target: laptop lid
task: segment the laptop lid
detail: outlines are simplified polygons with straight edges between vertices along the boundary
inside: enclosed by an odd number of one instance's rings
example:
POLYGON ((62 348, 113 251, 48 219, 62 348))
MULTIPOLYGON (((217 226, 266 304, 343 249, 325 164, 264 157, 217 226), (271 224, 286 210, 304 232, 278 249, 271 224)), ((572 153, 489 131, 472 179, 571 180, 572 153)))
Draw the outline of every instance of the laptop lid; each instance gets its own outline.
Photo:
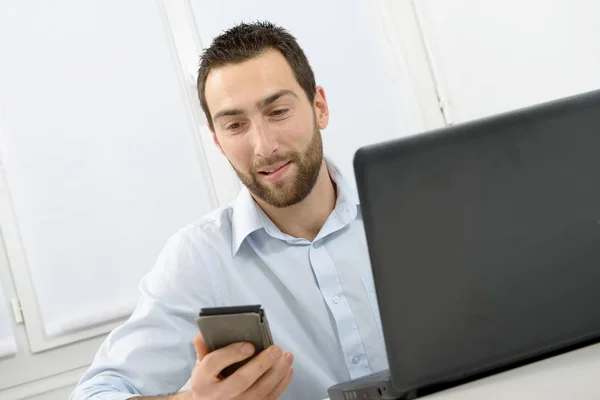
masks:
POLYGON ((354 165, 387 349, 393 386, 403 393, 459 383, 594 342, 600 338, 600 90, 428 133, 363 147, 355 155, 354 165))

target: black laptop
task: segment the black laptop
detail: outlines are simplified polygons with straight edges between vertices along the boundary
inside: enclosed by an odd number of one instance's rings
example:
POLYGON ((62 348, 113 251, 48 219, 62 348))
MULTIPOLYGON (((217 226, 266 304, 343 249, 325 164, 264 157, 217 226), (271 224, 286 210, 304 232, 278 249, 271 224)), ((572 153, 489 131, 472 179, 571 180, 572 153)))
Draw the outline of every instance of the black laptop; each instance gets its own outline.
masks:
POLYGON ((390 366, 390 370, 333 386, 329 390, 330 399, 412 399, 600 341, 600 90, 434 131, 361 148, 355 155, 354 166, 390 366))

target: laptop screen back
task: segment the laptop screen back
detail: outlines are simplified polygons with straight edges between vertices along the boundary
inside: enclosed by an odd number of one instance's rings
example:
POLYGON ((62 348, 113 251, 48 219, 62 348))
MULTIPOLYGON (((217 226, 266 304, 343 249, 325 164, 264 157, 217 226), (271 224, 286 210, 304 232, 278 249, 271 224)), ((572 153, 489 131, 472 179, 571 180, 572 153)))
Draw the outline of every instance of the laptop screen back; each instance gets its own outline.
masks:
POLYGON ((356 153, 355 169, 394 386, 399 390, 410 390, 469 376, 522 361, 576 343, 600 337, 600 92, 595 92, 413 137, 363 148, 356 153))

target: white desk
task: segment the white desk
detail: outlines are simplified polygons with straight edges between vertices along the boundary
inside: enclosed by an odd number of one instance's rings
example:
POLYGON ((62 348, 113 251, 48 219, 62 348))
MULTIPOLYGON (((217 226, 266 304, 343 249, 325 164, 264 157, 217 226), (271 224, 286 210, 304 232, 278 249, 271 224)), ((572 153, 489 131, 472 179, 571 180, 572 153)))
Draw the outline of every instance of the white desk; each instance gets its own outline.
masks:
POLYGON ((553 400, 600 400, 600 344, 598 344, 501 373, 421 398, 425 400, 553 400))

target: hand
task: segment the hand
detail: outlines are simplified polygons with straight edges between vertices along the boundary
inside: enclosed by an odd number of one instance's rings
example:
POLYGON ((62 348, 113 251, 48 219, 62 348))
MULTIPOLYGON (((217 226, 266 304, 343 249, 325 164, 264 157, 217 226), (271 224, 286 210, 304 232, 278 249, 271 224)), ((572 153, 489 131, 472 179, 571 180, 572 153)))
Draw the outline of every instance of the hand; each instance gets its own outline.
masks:
POLYGON ((197 361, 191 376, 191 400, 269 399, 276 399, 287 389, 293 374, 292 366, 293 356, 290 352, 284 352, 277 346, 270 346, 227 378, 220 378, 220 373, 225 367, 250 357, 254 352, 254 347, 249 343, 236 343, 208 353, 202 337, 199 333, 194 339, 194 343, 197 355, 197 361))

